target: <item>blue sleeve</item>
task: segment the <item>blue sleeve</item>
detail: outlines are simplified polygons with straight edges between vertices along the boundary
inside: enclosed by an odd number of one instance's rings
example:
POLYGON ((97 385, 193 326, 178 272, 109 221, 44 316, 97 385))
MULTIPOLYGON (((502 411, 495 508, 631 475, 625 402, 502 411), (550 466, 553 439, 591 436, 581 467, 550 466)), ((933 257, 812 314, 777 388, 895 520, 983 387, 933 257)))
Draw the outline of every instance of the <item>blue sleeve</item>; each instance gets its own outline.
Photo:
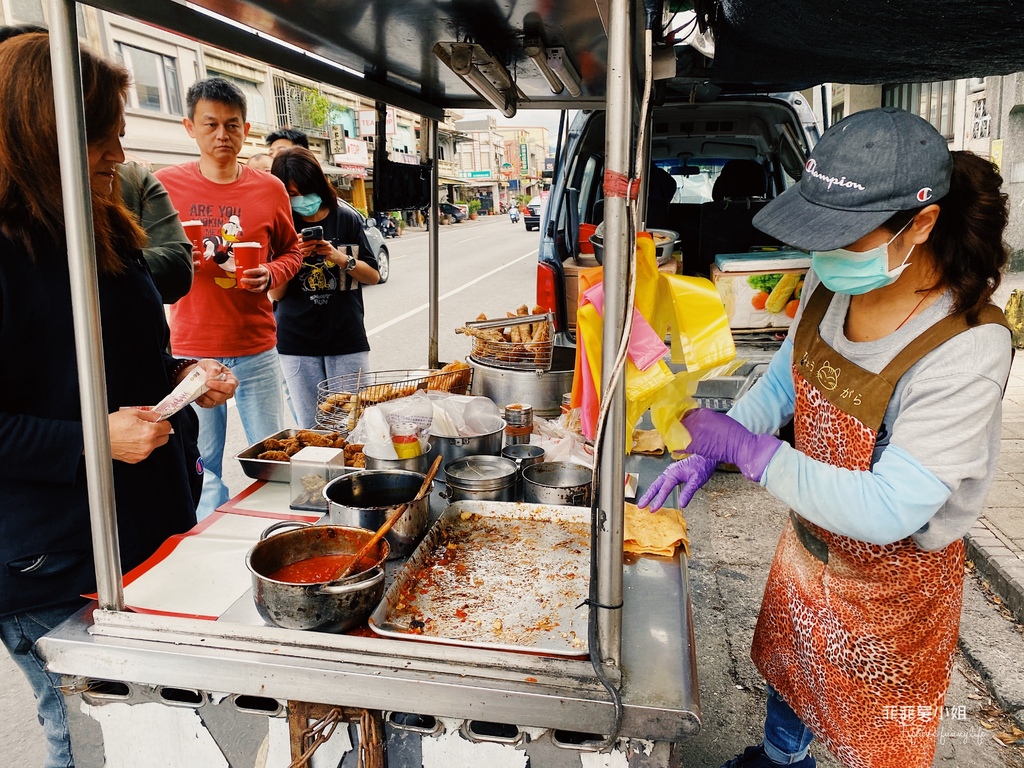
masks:
POLYGON ((829 531, 873 544, 882 545, 899 541, 918 531, 930 520, 951 495, 950 489, 906 451, 894 445, 887 446, 871 471, 849 470, 832 466, 812 459, 784 443, 768 464, 761 483, 771 493, 807 520, 829 531))
POLYGON ((728 415, 756 434, 773 434, 792 418, 794 412, 795 394, 792 371, 793 342, 787 338, 779 349, 773 356, 767 370, 743 396, 729 410, 728 415))

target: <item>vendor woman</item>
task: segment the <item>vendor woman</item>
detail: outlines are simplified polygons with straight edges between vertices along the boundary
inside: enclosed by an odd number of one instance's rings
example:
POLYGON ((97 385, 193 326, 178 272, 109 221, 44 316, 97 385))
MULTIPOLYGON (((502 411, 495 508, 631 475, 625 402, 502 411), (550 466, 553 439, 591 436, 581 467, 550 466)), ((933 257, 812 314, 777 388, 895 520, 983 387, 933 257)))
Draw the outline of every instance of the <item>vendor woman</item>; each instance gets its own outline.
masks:
POLYGON ((767 206, 753 221, 762 231, 813 254, 796 319, 767 373, 727 415, 699 408, 686 416, 691 456, 669 467, 640 500, 658 508, 676 485, 684 505, 721 462, 730 463, 791 507, 769 574, 753 643, 752 658, 769 685, 764 741, 724 764, 729 768, 787 765, 804 768, 816 765, 807 748, 816 737, 848 768, 924 768, 931 766, 957 639, 964 573, 964 536, 976 520, 997 467, 1002 397, 1011 362, 1011 338, 1000 311, 990 301, 1008 256, 1002 238, 1009 211, 994 165, 970 153, 948 151, 946 141, 924 119, 886 107, 854 114, 828 130, 814 149, 799 183, 767 206), (792 417, 795 429, 795 449, 772 435, 792 417))

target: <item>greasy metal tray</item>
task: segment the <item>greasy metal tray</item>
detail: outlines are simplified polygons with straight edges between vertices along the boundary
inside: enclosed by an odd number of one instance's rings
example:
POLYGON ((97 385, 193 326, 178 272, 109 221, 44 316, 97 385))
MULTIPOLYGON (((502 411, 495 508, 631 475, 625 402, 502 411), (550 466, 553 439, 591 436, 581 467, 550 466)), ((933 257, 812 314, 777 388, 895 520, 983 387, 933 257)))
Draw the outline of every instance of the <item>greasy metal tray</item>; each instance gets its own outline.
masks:
MULTIPOLYGON (((294 437, 301 429, 285 429, 266 438, 250 446, 235 456, 239 462, 244 472, 248 477, 259 480, 290 483, 291 479, 291 471, 290 462, 259 459, 255 457, 264 452, 264 441, 272 439, 282 440, 294 437)), ((310 431, 322 434, 330 434, 332 430, 316 429, 310 431)))
POLYGON ((565 656, 586 656, 588 608, 580 605, 588 595, 590 559, 590 509, 578 507, 485 501, 460 501, 449 505, 399 572, 369 621, 370 628, 379 635, 448 644, 565 656))

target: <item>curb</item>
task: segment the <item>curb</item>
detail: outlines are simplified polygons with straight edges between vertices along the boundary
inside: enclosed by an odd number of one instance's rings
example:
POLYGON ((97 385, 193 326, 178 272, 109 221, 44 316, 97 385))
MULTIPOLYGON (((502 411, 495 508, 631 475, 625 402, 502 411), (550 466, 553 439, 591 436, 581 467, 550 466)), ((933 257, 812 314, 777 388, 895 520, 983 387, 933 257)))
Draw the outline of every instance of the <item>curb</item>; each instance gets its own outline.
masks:
POLYGON ((979 574, 988 581, 992 590, 1003 602, 1018 622, 1024 624, 1024 560, 1014 544, 995 529, 982 517, 975 524, 965 539, 967 557, 974 562, 979 574))
POLYGON ((968 662, 981 676, 991 696, 1002 710, 1012 717, 1018 727, 1024 728, 1024 671, 1019 662, 1024 656, 1024 635, 1012 623, 995 611, 979 582, 984 577, 980 571, 974 576, 966 575, 960 626, 959 646, 968 662))

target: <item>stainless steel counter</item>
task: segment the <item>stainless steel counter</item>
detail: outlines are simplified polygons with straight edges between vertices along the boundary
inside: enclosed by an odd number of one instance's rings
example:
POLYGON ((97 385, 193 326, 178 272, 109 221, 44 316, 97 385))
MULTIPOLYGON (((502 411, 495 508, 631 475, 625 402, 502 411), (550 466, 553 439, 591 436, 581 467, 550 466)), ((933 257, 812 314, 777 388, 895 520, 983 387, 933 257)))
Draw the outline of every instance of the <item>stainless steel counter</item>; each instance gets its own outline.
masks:
MULTIPOLYGON (((607 733, 613 709, 588 660, 545 657, 522 653, 447 646, 359 635, 332 635, 280 629, 263 624, 246 593, 215 622, 175 617, 99 611, 92 605, 40 641, 40 648, 52 670, 67 675, 123 682, 407 712, 594 733, 607 733)), ((674 743, 692 738, 701 728, 685 555, 672 558, 641 557, 625 564, 621 683, 624 712, 621 736, 674 743)), ((646 467, 651 478, 658 468, 646 467)))

